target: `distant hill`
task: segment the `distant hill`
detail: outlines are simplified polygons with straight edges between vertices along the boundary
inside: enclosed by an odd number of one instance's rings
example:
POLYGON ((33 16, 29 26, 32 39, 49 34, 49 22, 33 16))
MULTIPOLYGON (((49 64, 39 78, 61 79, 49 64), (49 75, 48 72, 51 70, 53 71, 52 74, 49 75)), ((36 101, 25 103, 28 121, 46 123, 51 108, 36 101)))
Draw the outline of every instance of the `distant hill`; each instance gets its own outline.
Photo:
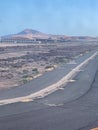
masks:
POLYGON ((1 37, 4 38, 16 38, 14 39, 18 38, 16 39, 23 38, 33 39, 36 38, 49 38, 49 35, 35 30, 30 29, 26 29, 16 34, 14 34, 1 37))
POLYGON ((27 29, 23 30, 23 31, 18 33, 18 35, 26 35, 30 34, 35 35, 40 35, 38 34, 42 35, 43 33, 40 32, 35 30, 30 29, 27 29))
POLYGON ((98 40, 98 37, 83 36, 73 36, 59 35, 55 35, 43 33, 39 31, 31 29, 26 29, 16 34, 9 35, 3 36, 2 35, 1 39, 16 39, 14 40, 21 39, 26 39, 30 40, 39 39, 46 39, 51 40, 64 41, 68 41, 83 40, 87 40, 87 41, 91 40, 89 41, 94 40, 98 40))

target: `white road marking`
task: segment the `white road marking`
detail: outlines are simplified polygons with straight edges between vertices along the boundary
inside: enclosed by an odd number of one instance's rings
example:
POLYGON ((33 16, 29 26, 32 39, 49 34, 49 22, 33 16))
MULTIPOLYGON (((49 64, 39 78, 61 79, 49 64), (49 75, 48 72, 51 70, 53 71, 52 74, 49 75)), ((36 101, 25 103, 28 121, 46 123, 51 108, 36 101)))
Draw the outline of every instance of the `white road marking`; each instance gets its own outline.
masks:
POLYGON ((61 87, 57 89, 64 90, 64 89, 65 88, 61 87))
POLYGON ((77 80, 71 80, 73 79, 69 80, 69 82, 75 82, 77 80))
POLYGON ((48 106, 53 107, 63 106, 65 104, 55 104, 43 103, 48 106))
POLYGON ((65 86, 68 82, 68 80, 72 80, 73 77, 76 76, 76 75, 82 67, 86 65, 93 59, 98 55, 98 52, 95 52, 93 55, 88 58, 83 62, 76 67, 72 70, 65 76, 63 78, 57 82, 39 91, 31 94, 27 96, 20 97, 9 99, 0 100, 0 105, 10 104, 13 103, 25 101, 27 100, 27 102, 29 98, 31 102, 31 98, 33 100, 38 98, 42 98, 49 94, 50 94, 59 89, 64 83, 65 86))

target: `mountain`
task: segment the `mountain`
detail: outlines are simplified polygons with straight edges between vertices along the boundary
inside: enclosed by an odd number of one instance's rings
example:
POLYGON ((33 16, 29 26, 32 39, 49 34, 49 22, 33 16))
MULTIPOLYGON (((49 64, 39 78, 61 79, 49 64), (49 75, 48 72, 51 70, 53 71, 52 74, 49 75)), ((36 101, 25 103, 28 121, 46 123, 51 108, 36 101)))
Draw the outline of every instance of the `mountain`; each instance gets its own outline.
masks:
POLYGON ((30 29, 26 29, 16 34, 14 34, 3 36, 1 38, 5 39, 8 38, 12 39, 10 38, 15 39, 23 39, 21 38, 25 39, 23 38, 28 39, 32 39, 39 38, 46 39, 50 37, 50 35, 43 33, 42 32, 30 29))
POLYGON ((3 36, 2 35, 1 39, 15 39, 15 40, 19 39, 23 40, 21 39, 27 39, 31 40, 38 39, 47 39, 51 41, 51 40, 64 41, 71 41, 84 40, 89 41, 94 40, 98 40, 98 37, 94 37, 84 36, 73 36, 59 35, 55 35, 43 33, 39 31, 31 29, 26 29, 16 34, 9 35, 3 36))
POLYGON ((18 35, 23 35, 34 34, 32 35, 44 34, 40 32, 35 30, 30 29, 26 29, 18 33, 18 35))
POLYGON ((18 37, 25 37, 30 39, 37 38, 48 38, 50 36, 48 34, 42 33, 42 32, 30 29, 26 29, 21 32, 13 36, 18 37))

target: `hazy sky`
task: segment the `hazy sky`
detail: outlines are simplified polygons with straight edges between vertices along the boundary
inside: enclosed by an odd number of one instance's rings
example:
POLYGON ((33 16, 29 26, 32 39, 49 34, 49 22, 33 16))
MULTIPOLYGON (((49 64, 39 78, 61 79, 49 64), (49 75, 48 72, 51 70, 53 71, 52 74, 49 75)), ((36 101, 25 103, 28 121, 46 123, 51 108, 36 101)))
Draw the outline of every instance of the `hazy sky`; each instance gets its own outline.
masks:
POLYGON ((98 36, 98 0, 0 0, 0 35, 10 34, 19 32, 27 28, 38 30, 47 33, 57 34, 74 35, 89 35, 98 36))

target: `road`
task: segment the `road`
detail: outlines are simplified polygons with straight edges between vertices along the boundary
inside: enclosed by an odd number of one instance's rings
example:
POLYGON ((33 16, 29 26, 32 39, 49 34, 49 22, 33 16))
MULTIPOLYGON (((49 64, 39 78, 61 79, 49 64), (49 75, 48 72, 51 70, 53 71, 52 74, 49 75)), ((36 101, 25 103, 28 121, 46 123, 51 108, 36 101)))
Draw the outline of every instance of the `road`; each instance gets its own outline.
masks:
POLYGON ((73 69, 79 65, 94 54, 97 51, 92 51, 76 59, 75 62, 77 64, 72 63, 74 64, 66 64, 59 67, 50 72, 47 72, 43 75, 39 77, 38 78, 31 81, 26 84, 22 85, 18 87, 16 87, 12 89, 10 89, 6 91, 7 90, 3 91, 0 91, 0 100, 14 98, 19 97, 26 96, 32 93, 34 93, 43 89, 57 82, 65 76, 73 69))
MULTIPOLYGON (((34 101, 30 102, 19 102, 11 104, 0 106, 0 130, 51 130, 89 130, 90 128, 97 127, 98 125, 98 101, 97 103, 98 95, 98 70, 97 72, 98 66, 98 58, 97 56, 86 65, 84 66, 83 67, 71 81, 72 82, 68 82, 66 86, 64 85, 59 89, 43 98, 35 99, 34 101)), ((81 63, 87 58, 93 54, 93 51, 92 54, 90 53, 82 57, 77 60, 76 61, 77 64, 71 65, 72 66, 71 70, 72 69, 81 63)), ((59 68, 58 70, 62 71, 63 73, 64 69, 65 68, 59 68)), ((2 98, 3 100, 3 96, 1 96, 2 98)), ((58 72, 55 70, 54 70, 54 71, 58 72)))

